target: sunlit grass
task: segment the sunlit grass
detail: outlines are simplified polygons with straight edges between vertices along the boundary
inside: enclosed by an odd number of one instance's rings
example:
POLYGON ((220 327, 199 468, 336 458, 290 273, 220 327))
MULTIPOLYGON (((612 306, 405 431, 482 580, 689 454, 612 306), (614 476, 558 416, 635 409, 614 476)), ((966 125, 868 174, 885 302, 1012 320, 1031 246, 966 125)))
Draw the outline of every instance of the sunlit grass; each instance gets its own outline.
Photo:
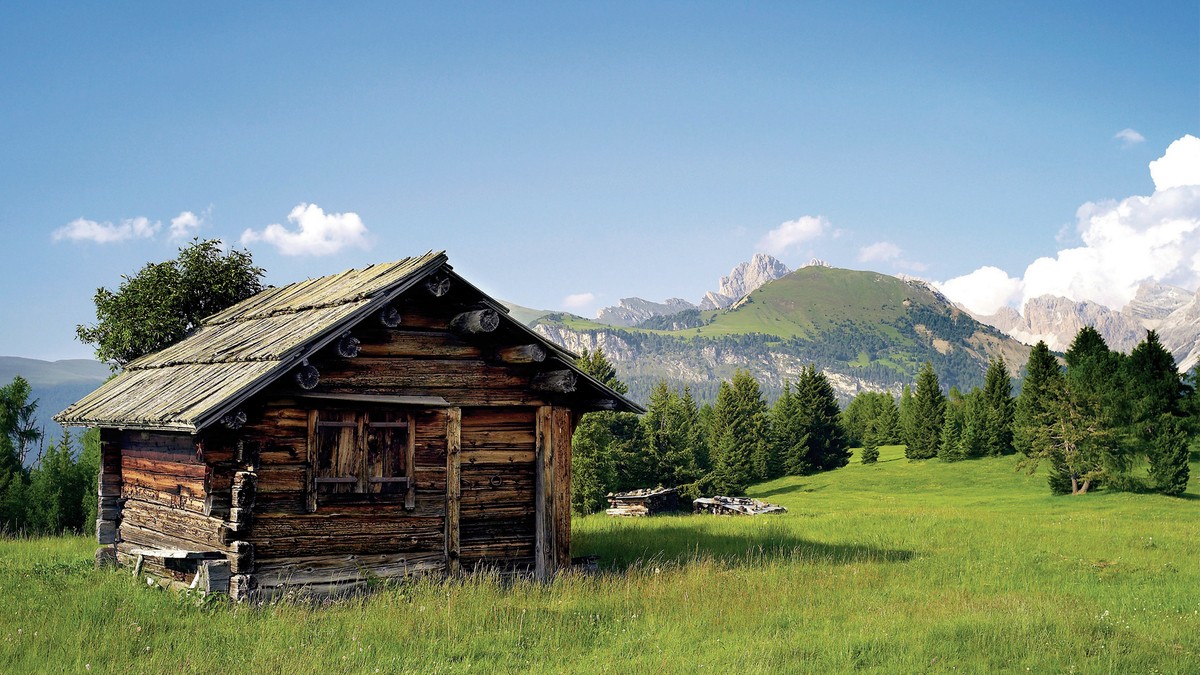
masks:
POLYGON ((753 495, 788 506, 788 514, 750 518, 676 516, 647 519, 584 518, 575 522, 575 554, 600 554, 603 568, 598 576, 566 576, 549 585, 501 582, 491 577, 421 581, 326 606, 287 602, 261 607, 211 604, 139 584, 126 573, 92 571, 93 543, 83 537, 0 542, 0 665, 6 671, 154 672, 283 671, 383 672, 546 671, 591 672, 970 671, 1195 672, 1200 670, 1200 505, 1194 484, 1186 498, 1101 493, 1079 497, 1051 497, 1042 478, 1013 471, 1012 457, 950 464, 904 461, 900 447, 886 447, 877 466, 852 465, 826 475, 783 479, 756 486, 753 495))

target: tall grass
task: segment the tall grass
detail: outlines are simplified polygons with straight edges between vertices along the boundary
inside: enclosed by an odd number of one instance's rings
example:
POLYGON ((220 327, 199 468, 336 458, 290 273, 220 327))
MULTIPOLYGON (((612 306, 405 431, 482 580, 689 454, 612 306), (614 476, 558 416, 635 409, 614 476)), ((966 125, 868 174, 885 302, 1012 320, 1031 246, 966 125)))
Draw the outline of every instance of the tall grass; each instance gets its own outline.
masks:
POLYGON ((786 515, 745 518, 678 516, 631 520, 593 516, 575 521, 575 553, 601 555, 601 574, 565 576, 548 585, 481 576, 449 581, 422 580, 325 606, 285 602, 261 607, 211 603, 148 587, 124 573, 94 571, 89 564, 94 545, 83 537, 0 541, 0 671, 211 672, 218 670, 372 672, 420 671, 685 672, 971 671, 1200 672, 1200 504, 1194 484, 1186 498, 1101 493, 1079 497, 1052 497, 1041 477, 1013 472, 1011 457, 948 464, 905 462, 898 448, 885 448, 878 466, 853 465, 826 475, 783 479, 756 486, 754 495, 789 507, 786 515))

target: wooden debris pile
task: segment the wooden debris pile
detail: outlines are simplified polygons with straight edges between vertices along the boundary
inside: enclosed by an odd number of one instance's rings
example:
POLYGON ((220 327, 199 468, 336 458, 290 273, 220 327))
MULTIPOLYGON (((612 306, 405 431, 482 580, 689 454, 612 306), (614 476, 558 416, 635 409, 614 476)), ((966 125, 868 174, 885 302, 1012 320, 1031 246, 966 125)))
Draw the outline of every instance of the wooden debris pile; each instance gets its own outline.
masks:
POLYGON ((710 498, 704 497, 693 500, 693 512, 698 514, 705 513, 720 515, 756 515, 774 513, 783 513, 788 510, 784 507, 764 502, 756 499, 720 496, 715 496, 710 498))
POLYGON ((636 490, 620 493, 611 493, 607 495, 610 507, 606 512, 609 516, 642 517, 671 512, 679 510, 679 501, 677 489, 657 487, 636 490))

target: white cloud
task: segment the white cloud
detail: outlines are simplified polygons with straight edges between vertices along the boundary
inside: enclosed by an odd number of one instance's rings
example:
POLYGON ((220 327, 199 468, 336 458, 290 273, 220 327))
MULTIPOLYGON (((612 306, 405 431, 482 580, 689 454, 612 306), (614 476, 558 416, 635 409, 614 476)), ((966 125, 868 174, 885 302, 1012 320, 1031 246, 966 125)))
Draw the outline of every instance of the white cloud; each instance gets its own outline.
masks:
POLYGON ((280 224, 269 224, 261 233, 250 229, 244 231, 240 240, 243 245, 261 241, 276 247, 284 255, 311 255, 316 256, 333 254, 348 246, 355 246, 365 249, 370 249, 368 230, 358 215, 352 212, 326 214, 318 205, 302 203, 296 206, 288 216, 288 220, 298 227, 292 231, 280 224))
POLYGON ((1114 134, 1114 139, 1120 140, 1127 147, 1141 143, 1145 141, 1144 135, 1131 128, 1126 128, 1114 134))
POLYGON ((831 228, 830 222, 822 216, 803 216, 795 220, 785 222, 767 233, 758 243, 758 249, 776 255, 782 255, 789 250, 806 242, 820 237, 828 232, 831 228))
POLYGON ((90 241, 101 244, 114 243, 137 238, 144 239, 153 238, 161 227, 161 222, 151 222, 145 217, 139 217, 122 220, 119 225, 111 222, 101 222, 79 218, 56 230, 52 234, 53 241, 67 240, 74 241, 90 241))
POLYGON ((205 222, 205 218, 197 215, 191 211, 185 211, 170 220, 169 239, 174 240, 186 239, 194 235, 205 222))
POLYGON ((1172 143, 1161 158, 1149 164, 1157 190, 1150 196, 1132 196, 1122 200, 1083 204, 1077 211, 1075 228, 1083 245, 1061 250, 1054 256, 1038 258, 1024 270, 1019 295, 1013 291, 1018 280, 1003 278, 985 268, 943 284, 945 295, 974 309, 972 302, 988 307, 1007 295, 1009 303, 1017 301, 1021 307, 1027 299, 1049 294, 1077 301, 1089 300, 1119 311, 1133 298, 1139 285, 1147 281, 1176 285, 1193 290, 1200 286, 1200 139, 1188 135, 1172 143), (989 279, 1000 286, 993 295, 986 293, 983 287, 989 279))
POLYGON ((898 246, 890 242, 885 241, 882 241, 860 248, 858 256, 858 262, 875 262, 891 260, 899 258, 902 253, 902 249, 898 246))
POLYGON ((573 310, 578 310, 586 308, 596 300, 595 294, 590 292, 571 294, 563 298, 562 304, 565 308, 573 310))
POLYGON ((1021 279, 1009 277, 1007 273, 996 267, 984 266, 969 274, 951 279, 943 283, 935 284, 946 296, 963 305, 973 312, 982 315, 990 315, 1020 299, 1023 286, 1021 279))
POLYGON ((1150 163, 1150 172, 1157 192, 1175 187, 1200 185, 1200 138, 1190 135, 1186 135, 1170 144, 1162 157, 1150 163))

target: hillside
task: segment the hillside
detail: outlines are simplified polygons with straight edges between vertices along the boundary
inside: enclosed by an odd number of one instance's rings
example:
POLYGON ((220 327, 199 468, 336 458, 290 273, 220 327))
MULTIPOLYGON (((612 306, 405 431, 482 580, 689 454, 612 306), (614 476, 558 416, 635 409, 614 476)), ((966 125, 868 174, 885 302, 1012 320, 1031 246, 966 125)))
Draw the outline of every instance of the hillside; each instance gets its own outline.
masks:
POLYGON ((567 315, 549 314, 535 321, 534 329, 572 350, 603 348, 636 398, 644 400, 651 387, 661 378, 676 386, 689 385, 700 400, 713 400, 720 382, 740 367, 752 371, 772 398, 781 390, 785 379, 793 379, 802 367, 812 362, 827 373, 841 397, 848 398, 863 390, 890 390, 897 394, 903 384, 914 381, 917 370, 926 359, 934 364, 943 385, 965 389, 981 384, 988 359, 1003 354, 1015 377, 1027 358, 1030 348, 973 319, 923 283, 876 273, 810 265, 760 287, 727 310, 686 311, 672 317, 655 317, 635 327, 615 327, 567 315))
POLYGON ((0 355, 0 385, 8 385, 18 374, 29 381, 32 389, 32 398, 38 400, 37 415, 39 426, 44 428, 47 441, 61 437, 62 429, 52 421, 51 417, 96 388, 112 374, 108 366, 97 361, 86 359, 76 359, 49 361, 0 355))

